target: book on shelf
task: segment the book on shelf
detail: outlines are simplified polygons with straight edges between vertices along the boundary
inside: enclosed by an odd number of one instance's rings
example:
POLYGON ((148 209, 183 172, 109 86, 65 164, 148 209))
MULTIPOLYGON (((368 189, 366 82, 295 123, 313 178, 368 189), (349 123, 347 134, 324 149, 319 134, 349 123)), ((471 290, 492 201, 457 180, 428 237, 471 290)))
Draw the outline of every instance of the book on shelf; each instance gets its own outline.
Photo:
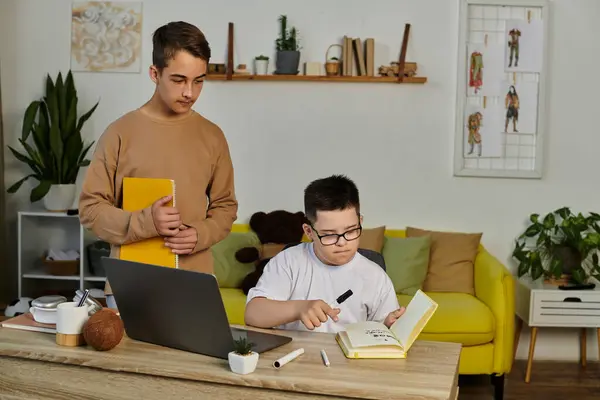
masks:
POLYGON ((406 358, 411 347, 436 310, 439 305, 422 291, 418 290, 411 300, 403 315, 388 329, 382 322, 368 321, 350 324, 346 326, 344 331, 336 333, 336 340, 343 352, 347 358, 406 358))
MULTIPOLYGON (((167 196, 172 196, 172 199, 166 206, 174 207, 176 202, 175 197, 175 184, 174 180, 163 178, 153 178, 125 177, 123 180, 123 202, 122 209, 128 211, 137 211, 149 207, 160 198, 167 196)), ((165 246, 164 239, 160 236, 122 245, 120 249, 120 259, 167 267, 178 268, 179 261, 178 255, 173 253, 169 248, 165 246)))

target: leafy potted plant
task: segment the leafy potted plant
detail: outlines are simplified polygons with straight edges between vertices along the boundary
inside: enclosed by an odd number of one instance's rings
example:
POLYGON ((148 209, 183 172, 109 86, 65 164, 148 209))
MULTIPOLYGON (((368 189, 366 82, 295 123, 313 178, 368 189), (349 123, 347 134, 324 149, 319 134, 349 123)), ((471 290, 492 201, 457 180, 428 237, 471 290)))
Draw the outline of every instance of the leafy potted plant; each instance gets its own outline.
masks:
POLYGON ((260 55, 256 57, 255 58, 254 62, 255 66, 255 74, 258 75, 267 75, 269 59, 268 57, 263 55, 260 55))
POLYGON ((69 209, 75 200, 77 175, 81 167, 89 166, 89 160, 84 159, 94 142, 85 145, 81 136, 81 128, 97 108, 98 102, 88 111, 77 119, 78 97, 72 74, 70 70, 64 80, 60 71, 55 81, 48 75, 46 80, 45 97, 32 102, 26 109, 23 119, 22 134, 19 141, 26 152, 20 152, 8 145, 15 158, 24 163, 31 169, 31 173, 22 178, 7 189, 9 193, 16 193, 24 182, 33 177, 39 183, 31 190, 30 201, 35 202, 43 198, 46 209, 52 211, 63 211, 69 209), (27 143, 30 136, 33 143, 27 143))
POLYGON ((235 340, 234 341, 234 350, 228 354, 228 360, 232 372, 239 374, 248 374, 254 372, 258 362, 259 354, 253 351, 252 352, 253 343, 248 342, 244 336, 235 340))
POLYGON ((275 74, 280 74, 295 75, 299 73, 300 49, 298 35, 298 30, 294 27, 288 30, 287 23, 287 16, 282 15, 279 17, 280 27, 280 35, 276 40, 276 47, 277 53, 275 74))
POLYGON ((591 276, 600 280, 600 269, 598 252, 600 248, 600 215, 591 211, 587 217, 580 213, 574 215, 568 207, 563 207, 540 218, 540 214, 530 214, 530 226, 517 238, 512 256, 519 262, 518 273, 519 278, 529 273, 534 281, 541 277, 557 279, 564 275, 570 280, 579 283, 586 283, 591 276))

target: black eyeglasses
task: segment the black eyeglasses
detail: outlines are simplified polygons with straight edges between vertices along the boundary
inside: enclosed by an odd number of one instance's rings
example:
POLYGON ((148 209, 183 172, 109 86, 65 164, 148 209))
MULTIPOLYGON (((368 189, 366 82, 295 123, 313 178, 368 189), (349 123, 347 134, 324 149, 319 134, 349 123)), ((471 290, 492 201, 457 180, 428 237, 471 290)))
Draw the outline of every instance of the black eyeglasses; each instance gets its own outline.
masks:
POLYGON ((311 225, 311 227, 316 234, 320 241, 324 246, 329 246, 334 245, 338 243, 340 238, 343 237, 347 241, 352 241, 357 239, 361 236, 362 230, 362 226, 359 224, 358 228, 352 229, 341 234, 330 234, 320 235, 316 229, 311 225))

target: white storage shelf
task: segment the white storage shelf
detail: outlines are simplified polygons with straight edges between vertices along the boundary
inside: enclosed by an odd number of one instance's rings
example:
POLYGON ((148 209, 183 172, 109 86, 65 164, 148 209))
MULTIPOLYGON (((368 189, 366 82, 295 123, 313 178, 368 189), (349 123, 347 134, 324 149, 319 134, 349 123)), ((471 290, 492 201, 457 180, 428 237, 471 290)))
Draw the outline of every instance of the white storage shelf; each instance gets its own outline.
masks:
POLYGON ((86 247, 98 239, 81 225, 78 215, 69 215, 65 213, 37 211, 23 211, 18 213, 18 289, 19 297, 31 297, 28 280, 37 280, 36 286, 45 286, 49 288, 54 288, 58 287, 83 290, 90 287, 102 287, 102 283, 107 279, 103 276, 93 275, 90 271, 86 247), (72 249, 80 252, 79 273, 75 275, 52 275, 47 271, 42 262, 43 254, 50 249, 64 250, 72 249), (93 285, 94 281, 100 283, 93 285))

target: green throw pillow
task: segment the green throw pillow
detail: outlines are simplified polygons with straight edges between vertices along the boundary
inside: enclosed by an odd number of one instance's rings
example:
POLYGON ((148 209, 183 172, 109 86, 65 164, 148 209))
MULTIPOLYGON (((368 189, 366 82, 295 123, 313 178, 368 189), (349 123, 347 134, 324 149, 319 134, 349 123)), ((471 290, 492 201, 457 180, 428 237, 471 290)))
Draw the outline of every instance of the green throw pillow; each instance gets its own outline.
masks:
POLYGON ((397 294, 414 295, 418 289, 421 289, 426 277, 428 269, 431 242, 429 236, 404 238, 386 237, 382 252, 386 265, 387 273, 392 281, 397 294))
POLYGON ((235 253, 242 248, 247 247, 255 247, 260 248, 261 244, 258 238, 254 232, 231 232, 226 238, 212 246, 211 249, 213 256, 215 274, 220 287, 227 288, 240 288, 243 278, 255 269, 255 263, 241 263, 235 259, 235 253))

